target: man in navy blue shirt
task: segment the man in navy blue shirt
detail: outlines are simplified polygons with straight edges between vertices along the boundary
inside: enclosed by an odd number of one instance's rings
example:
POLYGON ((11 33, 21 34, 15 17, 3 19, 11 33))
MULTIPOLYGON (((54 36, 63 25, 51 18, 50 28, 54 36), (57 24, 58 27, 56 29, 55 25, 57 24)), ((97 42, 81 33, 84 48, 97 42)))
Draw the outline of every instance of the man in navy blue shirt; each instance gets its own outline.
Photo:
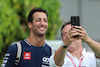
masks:
MULTIPOLYGON (((25 39, 22 41, 20 43, 22 47, 22 50, 20 60, 17 67, 49 67, 49 57, 50 57, 52 52, 51 47, 48 46, 45 42, 45 35, 47 31, 48 27, 48 15, 45 9, 39 8, 36 8, 32 9, 28 16, 28 20, 27 24, 30 30, 30 36, 26 39, 25 39)), ((8 49, 7 53, 5 54, 4 59, 2 63, 1 67, 15 67, 15 61, 18 49, 17 46, 17 44, 13 45, 11 45, 8 49)))

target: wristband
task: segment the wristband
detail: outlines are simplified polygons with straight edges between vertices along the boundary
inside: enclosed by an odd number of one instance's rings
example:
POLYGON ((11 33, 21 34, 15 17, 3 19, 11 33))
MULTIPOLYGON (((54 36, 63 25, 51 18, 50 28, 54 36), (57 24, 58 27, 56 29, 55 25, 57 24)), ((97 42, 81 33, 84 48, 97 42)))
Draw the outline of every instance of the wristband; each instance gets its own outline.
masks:
POLYGON ((66 44, 65 46, 63 42, 62 41, 61 47, 63 48, 67 48, 68 46, 66 44))

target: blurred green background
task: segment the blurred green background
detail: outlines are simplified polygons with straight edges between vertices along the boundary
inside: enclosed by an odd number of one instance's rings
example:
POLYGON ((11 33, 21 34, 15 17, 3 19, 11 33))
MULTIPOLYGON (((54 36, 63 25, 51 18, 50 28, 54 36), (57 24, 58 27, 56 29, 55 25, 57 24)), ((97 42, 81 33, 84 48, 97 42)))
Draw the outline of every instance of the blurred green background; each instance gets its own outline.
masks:
POLYGON ((41 7, 47 10, 48 14, 48 30, 46 34, 46 39, 50 40, 54 40, 58 30, 60 27, 62 23, 62 20, 60 19, 59 12, 61 6, 60 1, 61 0, 0 0, 0 65, 1 65, 5 52, 6 54, 7 49, 11 44, 13 42, 22 40, 28 37, 29 35, 29 30, 27 26, 27 17, 29 13, 31 10, 32 9, 35 7, 41 7))

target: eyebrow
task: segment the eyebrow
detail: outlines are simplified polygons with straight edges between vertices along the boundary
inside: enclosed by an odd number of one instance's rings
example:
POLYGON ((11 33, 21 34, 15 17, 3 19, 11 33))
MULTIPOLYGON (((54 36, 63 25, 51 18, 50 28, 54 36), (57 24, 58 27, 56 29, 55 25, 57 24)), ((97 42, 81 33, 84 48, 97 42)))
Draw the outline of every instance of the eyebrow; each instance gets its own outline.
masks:
MULTIPOLYGON (((38 19, 42 19, 40 18, 35 18, 38 19)), ((47 18, 42 18, 45 19, 47 20, 47 18)))
POLYGON ((65 32, 61 34, 67 33, 68 32, 65 32))
POLYGON ((62 33, 62 35, 67 34, 67 32, 63 32, 65 33, 62 33))

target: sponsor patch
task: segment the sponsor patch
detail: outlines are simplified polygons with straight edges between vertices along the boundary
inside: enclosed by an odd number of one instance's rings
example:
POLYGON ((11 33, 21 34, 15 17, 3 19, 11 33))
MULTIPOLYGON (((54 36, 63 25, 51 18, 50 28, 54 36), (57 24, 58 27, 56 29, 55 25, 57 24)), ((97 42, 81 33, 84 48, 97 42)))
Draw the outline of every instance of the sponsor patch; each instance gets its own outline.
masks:
POLYGON ((31 52, 24 52, 24 54, 23 59, 26 60, 31 60, 31 52))

